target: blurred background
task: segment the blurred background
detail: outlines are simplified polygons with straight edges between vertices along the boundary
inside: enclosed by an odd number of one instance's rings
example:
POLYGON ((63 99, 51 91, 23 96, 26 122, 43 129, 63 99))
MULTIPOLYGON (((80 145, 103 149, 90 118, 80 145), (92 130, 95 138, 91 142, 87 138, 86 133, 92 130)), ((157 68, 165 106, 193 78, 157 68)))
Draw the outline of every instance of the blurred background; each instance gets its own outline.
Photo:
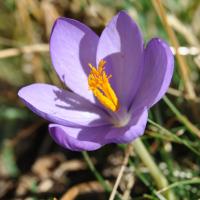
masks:
MULTIPOLYGON (((109 198, 110 187, 103 187, 102 182, 112 186, 119 172, 123 159, 125 145, 107 145, 99 150, 86 154, 68 151, 55 144, 48 134, 47 123, 27 109, 17 97, 17 91, 22 86, 37 82, 42 82, 54 84, 60 86, 60 82, 52 68, 48 45, 51 29, 55 19, 60 16, 76 19, 86 24, 99 34, 111 18, 120 10, 127 10, 131 17, 137 22, 141 29, 146 42, 152 37, 160 37, 164 39, 172 46, 176 56, 175 70, 171 86, 165 98, 152 108, 149 114, 149 122, 145 134, 142 139, 161 170, 166 177, 177 198, 183 200, 195 200, 200 199, 200 103, 199 95, 200 91, 200 22, 200 0, 163 0, 161 8, 156 0, 149 1, 145 0, 48 0, 0 0, 0 7, 0 199, 62 199, 66 200, 81 199, 101 200, 109 198)), ((162 199, 156 194, 157 189, 153 180, 149 174, 148 170, 133 152, 119 186, 118 193, 118 198, 125 199, 162 199)))

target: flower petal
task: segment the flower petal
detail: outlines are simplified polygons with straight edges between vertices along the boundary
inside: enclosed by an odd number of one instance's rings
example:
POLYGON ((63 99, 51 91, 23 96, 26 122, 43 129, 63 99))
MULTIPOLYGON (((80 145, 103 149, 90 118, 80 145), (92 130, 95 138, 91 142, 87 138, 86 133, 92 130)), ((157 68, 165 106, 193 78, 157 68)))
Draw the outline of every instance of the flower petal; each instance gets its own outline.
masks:
POLYGON ((60 89, 55 86, 50 85, 46 84, 42 84, 36 83, 38 84, 33 84, 25 87, 20 90, 18 94, 23 101, 27 107, 40 116, 52 122, 64 125, 71 126, 99 126, 103 124, 108 124, 105 120, 106 116, 99 108, 92 104, 87 100, 82 97, 78 96, 78 95, 68 91, 60 89))
POLYGON ((147 110, 145 109, 146 110, 141 110, 136 113, 135 117, 133 117, 133 118, 128 126, 120 128, 115 128, 110 125, 98 127, 87 127, 79 128, 63 126, 56 124, 50 124, 49 126, 49 130, 50 134, 55 141, 57 143, 63 147, 74 151, 81 151, 85 150, 89 151, 98 149, 104 145, 110 143, 126 143, 130 142, 143 134, 147 121, 147 110))
POLYGON ((110 126, 95 127, 76 128, 63 126, 56 124, 50 124, 49 127, 49 131, 51 136, 55 141, 56 143, 65 148, 75 151, 90 151, 98 149, 104 145, 105 143, 104 138, 106 133, 110 130, 110 126))
POLYGON ((149 108, 159 101, 166 92, 170 84, 172 78, 174 66, 174 58, 172 53, 169 47, 163 40, 157 38, 153 38, 148 44, 145 50, 145 54, 144 69, 142 79, 134 100, 133 104, 132 105, 132 109, 137 109, 140 107, 148 106, 146 107, 149 108))
POLYGON ((97 49, 97 61, 98 63, 101 59, 105 59, 107 61, 106 68, 108 74, 112 74, 111 84, 115 91, 120 101, 121 105, 129 106, 137 90, 142 70, 142 64, 143 40, 139 29, 136 24, 125 12, 121 11, 118 15, 114 17, 104 30, 100 36, 99 43, 97 49))
POLYGON ((144 134, 145 127, 146 127, 148 116, 148 110, 145 108, 144 108, 136 111, 135 111, 131 120, 127 126, 125 127, 117 128, 113 128, 106 136, 106 140, 109 140, 115 143, 128 143, 134 140, 144 134))
POLYGON ((95 65, 96 63, 96 53, 97 45, 99 38, 93 31, 83 24, 75 20, 66 18, 60 18, 56 20, 56 21, 53 27, 50 40, 50 52, 53 65, 57 73, 62 81, 72 90, 76 93, 94 102, 94 98, 92 92, 88 90, 87 74, 89 73, 89 68, 88 63, 95 65))

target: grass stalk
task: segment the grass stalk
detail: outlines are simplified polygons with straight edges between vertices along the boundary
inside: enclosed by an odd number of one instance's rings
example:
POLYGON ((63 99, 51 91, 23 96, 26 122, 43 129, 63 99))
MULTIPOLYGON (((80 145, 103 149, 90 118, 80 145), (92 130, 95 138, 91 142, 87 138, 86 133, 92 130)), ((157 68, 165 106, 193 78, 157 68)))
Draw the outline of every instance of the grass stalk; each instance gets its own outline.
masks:
POLYGON ((87 163, 89 168, 95 176, 96 178, 100 183, 103 187, 106 192, 111 192, 111 190, 110 186, 106 183, 104 179, 96 169, 91 160, 87 152, 85 151, 83 151, 82 154, 84 158, 87 163))
POLYGON ((190 122, 188 118, 181 113, 173 104, 169 99, 165 96, 163 99, 166 104, 167 104, 170 109, 176 116, 179 121, 184 124, 188 131, 189 131, 194 134, 200 138, 200 131, 195 125, 190 122))
POLYGON ((174 32, 172 28, 169 24, 167 18, 165 9, 162 4, 160 0, 151 0, 154 7, 162 22, 164 27, 165 28, 171 42, 174 47, 176 55, 177 60, 179 64, 181 76, 182 76, 184 85, 185 86, 185 90, 190 98, 191 99, 195 99, 196 97, 195 91, 193 86, 192 82, 189 77, 190 77, 190 73, 189 68, 184 57, 180 55, 178 50, 179 48, 179 43, 174 32))
MULTIPOLYGON (((133 146, 136 154, 139 156, 142 161, 146 166, 148 168, 149 172, 155 181, 157 188, 161 190, 162 189, 168 187, 168 182, 167 180, 158 167, 151 156, 143 143, 140 138, 138 138, 133 142, 133 146)), ((167 199, 170 200, 175 200, 175 197, 172 191, 171 190, 167 190, 164 194, 167 199)))

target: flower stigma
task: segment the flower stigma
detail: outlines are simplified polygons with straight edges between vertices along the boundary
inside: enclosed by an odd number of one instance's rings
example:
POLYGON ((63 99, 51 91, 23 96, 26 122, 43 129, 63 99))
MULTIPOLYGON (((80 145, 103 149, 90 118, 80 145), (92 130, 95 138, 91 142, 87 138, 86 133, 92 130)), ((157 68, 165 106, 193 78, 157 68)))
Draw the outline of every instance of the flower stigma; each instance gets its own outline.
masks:
POLYGON ((102 105, 114 112, 118 111, 119 107, 120 107, 118 99, 114 91, 109 82, 109 79, 113 76, 111 75, 107 76, 106 72, 105 71, 105 67, 106 61, 102 60, 101 59, 98 65, 98 68, 97 68, 91 65, 93 64, 88 64, 91 70, 89 75, 88 77, 88 81, 89 89, 92 90, 92 91, 94 95, 102 105))

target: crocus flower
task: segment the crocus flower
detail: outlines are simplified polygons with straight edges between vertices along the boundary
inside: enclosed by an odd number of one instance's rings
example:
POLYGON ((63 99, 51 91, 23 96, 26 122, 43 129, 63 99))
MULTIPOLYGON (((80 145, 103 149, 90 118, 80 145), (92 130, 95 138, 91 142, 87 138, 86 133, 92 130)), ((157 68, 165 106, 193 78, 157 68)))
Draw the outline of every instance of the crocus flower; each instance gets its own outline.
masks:
POLYGON ((169 86, 173 73, 174 61, 172 53, 168 45, 162 40, 158 38, 151 39, 145 47, 141 33, 135 22, 130 18, 126 12, 121 11, 113 18, 103 31, 99 38, 90 28, 76 20, 65 18, 61 18, 57 19, 53 27, 50 40, 50 52, 53 65, 56 72, 61 80, 70 90, 62 89, 52 85, 40 83, 33 84, 22 88, 18 94, 28 108, 40 116, 51 122, 49 129, 50 134, 56 143, 67 149, 78 151, 87 150, 95 150, 109 143, 129 143, 143 134, 147 123, 148 113, 148 109, 161 99, 167 90, 169 86))

